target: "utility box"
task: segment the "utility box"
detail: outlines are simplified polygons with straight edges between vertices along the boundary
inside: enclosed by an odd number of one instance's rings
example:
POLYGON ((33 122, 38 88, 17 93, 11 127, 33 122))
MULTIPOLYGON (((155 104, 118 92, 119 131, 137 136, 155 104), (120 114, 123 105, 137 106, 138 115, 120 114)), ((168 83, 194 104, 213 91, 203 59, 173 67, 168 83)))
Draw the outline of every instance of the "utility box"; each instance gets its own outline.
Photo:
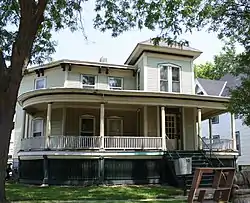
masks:
POLYGON ((190 157, 186 158, 179 158, 174 161, 174 165, 176 174, 178 176, 192 174, 192 158, 190 157))

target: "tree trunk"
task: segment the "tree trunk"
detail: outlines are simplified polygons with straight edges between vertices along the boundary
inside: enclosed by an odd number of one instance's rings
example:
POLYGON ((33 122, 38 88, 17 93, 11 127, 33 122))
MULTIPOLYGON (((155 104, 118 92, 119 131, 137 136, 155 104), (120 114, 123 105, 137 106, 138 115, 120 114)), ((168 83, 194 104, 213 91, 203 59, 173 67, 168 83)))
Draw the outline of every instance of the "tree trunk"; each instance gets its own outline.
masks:
POLYGON ((44 19, 43 16, 44 11, 47 4, 48 0, 41 0, 37 1, 33 0, 19 0, 20 8, 20 20, 18 32, 17 36, 14 43, 12 47, 11 62, 11 66, 7 68, 2 51, 0 49, 0 141, 0 203, 4 203, 9 202, 6 200, 5 189, 5 178, 9 147, 11 132, 13 128, 13 117, 14 117, 19 87, 22 79, 22 72, 26 69, 31 56, 32 47, 37 34, 38 29, 44 19))

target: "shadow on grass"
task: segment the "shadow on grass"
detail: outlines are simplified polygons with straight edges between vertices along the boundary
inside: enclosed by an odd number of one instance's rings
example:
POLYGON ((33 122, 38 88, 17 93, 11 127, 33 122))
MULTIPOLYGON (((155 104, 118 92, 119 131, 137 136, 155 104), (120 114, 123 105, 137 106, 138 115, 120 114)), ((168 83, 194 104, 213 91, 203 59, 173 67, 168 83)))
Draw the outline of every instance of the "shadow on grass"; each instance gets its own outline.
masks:
MULTIPOLYGON (((6 191, 8 199, 12 201, 43 200, 108 200, 127 200, 150 199, 167 199, 173 197, 177 195, 182 195, 182 191, 178 189, 170 187, 162 186, 125 186, 102 186, 80 187, 61 187, 57 186, 43 187, 26 185, 16 184, 12 184, 6 183, 6 191)), ((173 202, 169 201, 169 203, 176 203, 182 201, 173 202)))

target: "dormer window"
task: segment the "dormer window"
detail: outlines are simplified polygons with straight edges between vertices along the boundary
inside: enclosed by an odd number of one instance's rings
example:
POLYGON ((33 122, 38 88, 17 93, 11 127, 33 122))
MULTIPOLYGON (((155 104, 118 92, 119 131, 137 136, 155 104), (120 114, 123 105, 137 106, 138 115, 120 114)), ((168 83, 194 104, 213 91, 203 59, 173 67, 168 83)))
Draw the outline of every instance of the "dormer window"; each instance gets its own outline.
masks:
POLYGON ((94 89, 95 87, 96 80, 96 76, 92 75, 82 75, 82 87, 88 89, 94 89))
POLYGON ((176 66, 177 65, 167 64, 161 64, 160 67, 160 91, 167 92, 180 92, 180 67, 176 66))

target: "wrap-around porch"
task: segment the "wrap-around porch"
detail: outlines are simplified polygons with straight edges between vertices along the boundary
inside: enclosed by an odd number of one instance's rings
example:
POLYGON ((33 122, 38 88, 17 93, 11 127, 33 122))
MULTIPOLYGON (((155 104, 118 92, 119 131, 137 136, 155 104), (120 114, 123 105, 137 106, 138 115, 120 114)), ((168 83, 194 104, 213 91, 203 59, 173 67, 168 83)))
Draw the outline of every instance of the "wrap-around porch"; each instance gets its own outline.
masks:
MULTIPOLYGON (((124 105, 96 104, 84 103, 78 104, 62 103, 47 103, 49 104, 38 105, 30 109, 24 110, 24 123, 22 128, 23 134, 21 145, 21 150, 25 151, 36 150, 44 150, 48 149, 53 150, 158 150, 194 150, 203 149, 208 150, 214 146, 212 141, 208 143, 203 142, 201 138, 201 127, 202 115, 205 111, 200 108, 158 106, 124 105)), ((220 143, 216 142, 216 147, 212 150, 228 150, 233 149, 233 139, 223 139, 220 143)))

